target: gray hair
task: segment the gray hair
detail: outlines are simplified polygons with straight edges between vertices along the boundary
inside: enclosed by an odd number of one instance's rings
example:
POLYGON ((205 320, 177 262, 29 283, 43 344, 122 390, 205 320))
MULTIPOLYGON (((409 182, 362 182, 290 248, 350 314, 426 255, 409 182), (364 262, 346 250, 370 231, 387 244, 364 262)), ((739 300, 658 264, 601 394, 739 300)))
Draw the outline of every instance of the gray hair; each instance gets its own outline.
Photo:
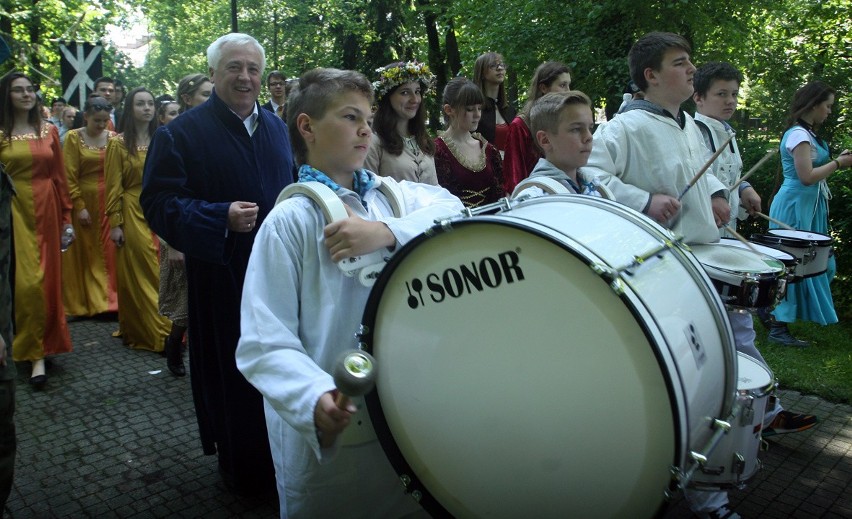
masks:
POLYGON ((233 45, 238 46, 250 44, 255 46, 261 57, 261 74, 265 68, 266 62, 265 50, 255 38, 247 34, 241 33, 230 33, 220 37, 207 48, 207 56, 209 68, 216 70, 221 59, 223 50, 226 45, 233 45))

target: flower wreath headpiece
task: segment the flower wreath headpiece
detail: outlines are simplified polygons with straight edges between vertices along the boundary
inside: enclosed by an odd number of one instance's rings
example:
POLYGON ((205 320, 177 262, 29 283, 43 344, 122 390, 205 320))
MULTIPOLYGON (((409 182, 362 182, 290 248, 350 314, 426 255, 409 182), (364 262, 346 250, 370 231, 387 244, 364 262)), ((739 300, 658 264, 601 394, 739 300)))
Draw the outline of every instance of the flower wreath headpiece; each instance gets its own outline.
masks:
POLYGON ((423 95, 432 88, 435 77, 431 72, 427 64, 416 61, 409 61, 376 69, 379 79, 373 82, 373 86, 376 92, 377 98, 380 99, 397 86, 405 83, 415 81, 420 82, 423 88, 423 95))

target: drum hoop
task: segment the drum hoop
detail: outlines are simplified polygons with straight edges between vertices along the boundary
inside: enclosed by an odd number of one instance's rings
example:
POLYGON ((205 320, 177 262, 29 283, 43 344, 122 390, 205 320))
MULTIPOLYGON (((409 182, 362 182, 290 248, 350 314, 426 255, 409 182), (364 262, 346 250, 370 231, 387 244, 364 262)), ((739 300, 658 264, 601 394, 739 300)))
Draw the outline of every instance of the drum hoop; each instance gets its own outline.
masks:
POLYGON ((798 232, 810 234, 816 236, 813 238, 798 238, 791 236, 786 236, 776 231, 785 232, 785 229, 772 228, 767 230, 767 234, 776 237, 800 241, 812 244, 816 246, 830 246, 833 240, 830 236, 813 231, 795 230, 798 232))
MULTIPOLYGON (((546 233, 541 231, 541 227, 554 230, 538 222, 519 218, 515 221, 480 215, 477 220, 463 219, 452 222, 450 226, 438 224, 406 243, 389 261, 372 288, 365 307, 359 339, 361 349, 373 355, 375 325, 382 294, 397 267, 417 246, 439 234, 450 231, 460 225, 465 226, 479 221, 523 230, 553 243, 589 265, 590 260, 546 233), (530 222, 537 224, 539 228, 526 224, 530 222)), ((691 446, 687 445, 684 436, 689 434, 688 411, 683 391, 676 391, 672 380, 675 375, 683 388, 683 376, 669 351, 668 356, 674 373, 666 369, 666 359, 660 347, 654 347, 657 343, 645 317, 651 318, 658 330, 662 329, 655 317, 647 311, 641 298, 629 286, 618 295, 639 325, 652 350, 668 393, 675 440, 673 467, 685 467, 689 460, 688 455, 691 446), (686 420, 682 422, 679 407, 685 411, 686 420)), ((418 503, 433 517, 451 517, 450 512, 437 500, 415 472, 401 451, 384 414, 376 387, 364 396, 369 416, 380 444, 389 462, 400 477, 407 476, 411 480, 406 482, 406 493, 419 492, 418 503)), ((723 414, 730 412, 727 395, 723 405, 723 414)), ((551 197, 542 197, 534 200, 544 201, 551 197)), ((716 292, 707 292, 713 295, 718 299, 716 292)))
POLYGON ((793 248, 798 248, 807 249, 811 247, 828 247, 832 243, 831 239, 825 240, 810 240, 779 235, 775 234, 770 234, 772 230, 765 234, 752 234, 750 240, 762 245, 771 246, 785 246, 793 248))

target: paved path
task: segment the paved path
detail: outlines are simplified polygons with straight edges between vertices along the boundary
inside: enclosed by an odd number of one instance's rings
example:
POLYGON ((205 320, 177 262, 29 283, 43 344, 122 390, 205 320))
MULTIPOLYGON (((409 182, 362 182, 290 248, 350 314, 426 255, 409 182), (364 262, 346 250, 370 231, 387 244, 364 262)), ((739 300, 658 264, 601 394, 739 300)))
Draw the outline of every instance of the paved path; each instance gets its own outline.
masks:
MULTIPOLYGON (((3 518, 161 518, 165 517, 244 518, 276 518, 277 497, 246 499, 227 493, 218 475, 216 459, 201 454, 188 377, 174 378, 165 368, 165 359, 154 353, 129 350, 110 335, 117 323, 98 320, 83 320, 70 323, 75 352, 55 358, 48 369, 49 381, 46 390, 36 393, 28 386, 29 365, 20 364, 16 421, 19 446, 14 487, 3 518)), ((776 437, 763 457, 764 467, 745 490, 731 492, 732 505, 746 518, 810 518, 839 517, 852 518, 852 408, 782 390, 784 406, 794 411, 815 413, 822 421, 812 431, 776 437)), ((670 519, 693 517, 683 502, 675 502, 666 517, 670 519)))

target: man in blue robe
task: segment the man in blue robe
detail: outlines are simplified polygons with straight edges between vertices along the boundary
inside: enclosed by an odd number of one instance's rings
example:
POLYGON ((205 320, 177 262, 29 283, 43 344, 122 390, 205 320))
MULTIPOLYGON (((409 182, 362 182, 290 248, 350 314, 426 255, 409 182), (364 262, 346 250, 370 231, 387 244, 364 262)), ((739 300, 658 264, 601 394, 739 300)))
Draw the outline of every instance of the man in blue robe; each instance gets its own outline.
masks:
POLYGON ((234 354, 240 335, 240 306, 244 277, 256 230, 271 209, 280 191, 293 180, 294 164, 286 123, 257 104, 265 60, 264 50, 253 37, 235 32, 218 39, 207 50, 209 70, 215 89, 208 101, 155 131, 148 153, 140 201, 151 228, 174 248, 184 253, 188 280, 190 369, 192 390, 204 453, 218 454, 219 468, 227 487, 240 494, 256 494, 274 490, 275 480, 268 443, 261 395, 237 371, 234 354))

